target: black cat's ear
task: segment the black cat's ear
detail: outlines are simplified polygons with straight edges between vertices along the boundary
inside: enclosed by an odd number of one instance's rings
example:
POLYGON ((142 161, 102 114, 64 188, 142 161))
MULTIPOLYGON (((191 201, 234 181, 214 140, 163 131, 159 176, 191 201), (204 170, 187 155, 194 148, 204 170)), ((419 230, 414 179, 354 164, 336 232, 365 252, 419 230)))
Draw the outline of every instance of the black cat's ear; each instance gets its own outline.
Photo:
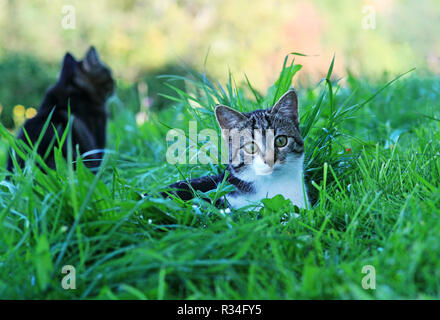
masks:
POLYGON ((83 66, 86 71, 90 71, 98 67, 103 65, 96 50, 92 45, 88 50, 82 62, 83 66))
POLYGON ((64 57, 60 74, 59 79, 60 82, 64 81, 70 77, 73 73, 75 67, 77 63, 76 59, 68 52, 67 52, 64 57))
POLYGON ((292 121, 297 125, 299 124, 298 101, 297 95, 295 89, 289 89, 278 101, 271 109, 271 114, 280 116, 280 117, 288 119, 292 121))
POLYGON ((215 113, 217 121, 222 129, 225 129, 230 130, 234 128, 237 128, 239 123, 243 121, 247 120, 247 117, 238 111, 223 105, 217 105, 215 109, 215 113))

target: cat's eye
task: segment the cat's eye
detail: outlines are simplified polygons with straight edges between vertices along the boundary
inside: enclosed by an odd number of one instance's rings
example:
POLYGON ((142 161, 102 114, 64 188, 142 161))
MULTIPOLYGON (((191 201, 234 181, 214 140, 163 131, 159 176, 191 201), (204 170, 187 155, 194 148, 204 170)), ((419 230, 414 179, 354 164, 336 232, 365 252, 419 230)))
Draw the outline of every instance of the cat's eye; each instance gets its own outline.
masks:
POLYGON ((251 142, 244 145, 244 149, 247 153, 251 154, 255 154, 258 150, 258 146, 254 143, 251 142))
POLYGON ((275 140, 275 146, 279 148, 286 146, 286 145, 288 141, 288 140, 287 136, 283 135, 279 135, 281 136, 277 136, 275 140))

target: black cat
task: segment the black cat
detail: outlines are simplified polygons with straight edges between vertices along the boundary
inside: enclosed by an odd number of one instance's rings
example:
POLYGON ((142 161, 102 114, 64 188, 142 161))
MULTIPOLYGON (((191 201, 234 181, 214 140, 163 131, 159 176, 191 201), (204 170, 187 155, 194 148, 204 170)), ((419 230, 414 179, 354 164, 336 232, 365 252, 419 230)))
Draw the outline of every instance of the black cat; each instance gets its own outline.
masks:
MULTIPOLYGON (((84 158, 84 164, 90 168, 98 168, 104 155, 104 151, 106 140, 106 126, 107 120, 106 101, 112 95, 115 85, 111 71, 99 58, 98 54, 94 47, 90 47, 83 60, 78 61, 69 53, 65 54, 58 82, 48 90, 36 116, 25 122, 24 127, 33 145, 37 141, 46 122, 53 109, 51 124, 48 126, 38 147, 38 154, 43 157, 46 153, 45 163, 54 170, 55 166, 53 147, 58 145, 55 134, 55 129, 60 138, 68 125, 68 110, 70 106, 71 120, 71 131, 73 158, 76 159, 76 144, 84 158)), ((18 139, 28 142, 22 128, 18 135, 18 139)), ((12 172, 13 164, 10 153, 7 166, 8 170, 12 172)), ((17 155, 16 159, 20 167, 24 168, 24 160, 17 155)), ((62 149, 65 158, 67 155, 67 142, 64 142, 62 149)))

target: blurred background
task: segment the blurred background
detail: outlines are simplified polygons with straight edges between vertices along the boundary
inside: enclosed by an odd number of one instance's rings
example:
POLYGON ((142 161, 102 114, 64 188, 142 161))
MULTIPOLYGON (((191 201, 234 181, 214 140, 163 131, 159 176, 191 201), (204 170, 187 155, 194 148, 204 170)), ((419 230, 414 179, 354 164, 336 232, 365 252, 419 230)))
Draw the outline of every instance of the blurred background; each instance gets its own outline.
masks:
MULTIPOLYGON (((38 0, 32 1, 0 0, 0 100, 1 122, 12 130, 26 119, 34 115, 47 87, 55 81, 63 55, 68 50, 80 59, 90 44, 95 45, 102 57, 111 67, 118 81, 119 96, 122 101, 134 98, 136 108, 163 108, 168 102, 156 94, 167 90, 158 74, 185 74, 186 70, 202 71, 221 82, 227 79, 229 70, 238 81, 243 81, 245 73, 256 89, 264 91, 277 77, 285 56, 292 52, 304 53, 308 57, 297 57, 296 61, 304 66, 297 81, 303 86, 314 85, 325 75, 334 53, 337 57, 333 73, 344 79, 348 74, 359 75, 373 80, 391 77, 415 67, 418 74, 440 73, 440 38, 437 34, 440 29, 440 0, 411 1, 407 0, 329 1, 321 0, 190 0, 96 0, 90 1, 68 0, 38 0)), ((184 82, 177 84, 184 88, 184 82)))

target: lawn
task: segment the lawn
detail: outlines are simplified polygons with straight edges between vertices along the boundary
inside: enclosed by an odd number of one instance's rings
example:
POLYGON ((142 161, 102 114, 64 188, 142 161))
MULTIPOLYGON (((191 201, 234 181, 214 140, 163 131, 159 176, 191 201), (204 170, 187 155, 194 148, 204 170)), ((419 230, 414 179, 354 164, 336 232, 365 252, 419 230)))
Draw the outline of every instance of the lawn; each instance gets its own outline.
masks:
MULTIPOLYGON (((31 155, 24 172, 16 172, 6 181, 6 170, 1 168, 0 206, 0 298, 21 299, 425 299, 440 299, 440 111, 440 78, 420 74, 416 71, 392 78, 374 79, 349 77, 341 81, 332 75, 333 62, 322 82, 302 88, 298 86, 302 130, 306 151, 306 182, 313 204, 308 210, 299 209, 279 196, 227 213, 200 198, 206 196, 214 200, 231 190, 227 185, 188 202, 160 197, 157 193, 176 180, 218 173, 222 166, 210 164, 173 165, 166 163, 167 135, 169 128, 179 128, 187 132, 189 121, 197 121, 198 130, 217 127, 213 113, 214 105, 219 102, 243 110, 267 107, 288 89, 301 67, 290 62, 285 64, 276 83, 264 93, 256 92, 251 85, 252 79, 230 77, 229 83, 221 84, 197 74, 187 80, 187 91, 176 88, 172 106, 159 111, 146 111, 143 122, 138 120, 129 99, 113 98, 110 102, 111 115, 107 156, 99 172, 93 176, 77 158, 77 168, 59 158, 57 170, 43 174, 36 165, 41 160, 31 155), (62 289, 64 265, 75 267, 76 289, 62 289), (363 277, 372 275, 374 267, 375 289, 363 289, 363 277)), ((1 161, 5 164, 8 144, 13 142, 11 134, 1 126, 1 161)), ((168 76, 170 87, 180 77, 168 76)))

